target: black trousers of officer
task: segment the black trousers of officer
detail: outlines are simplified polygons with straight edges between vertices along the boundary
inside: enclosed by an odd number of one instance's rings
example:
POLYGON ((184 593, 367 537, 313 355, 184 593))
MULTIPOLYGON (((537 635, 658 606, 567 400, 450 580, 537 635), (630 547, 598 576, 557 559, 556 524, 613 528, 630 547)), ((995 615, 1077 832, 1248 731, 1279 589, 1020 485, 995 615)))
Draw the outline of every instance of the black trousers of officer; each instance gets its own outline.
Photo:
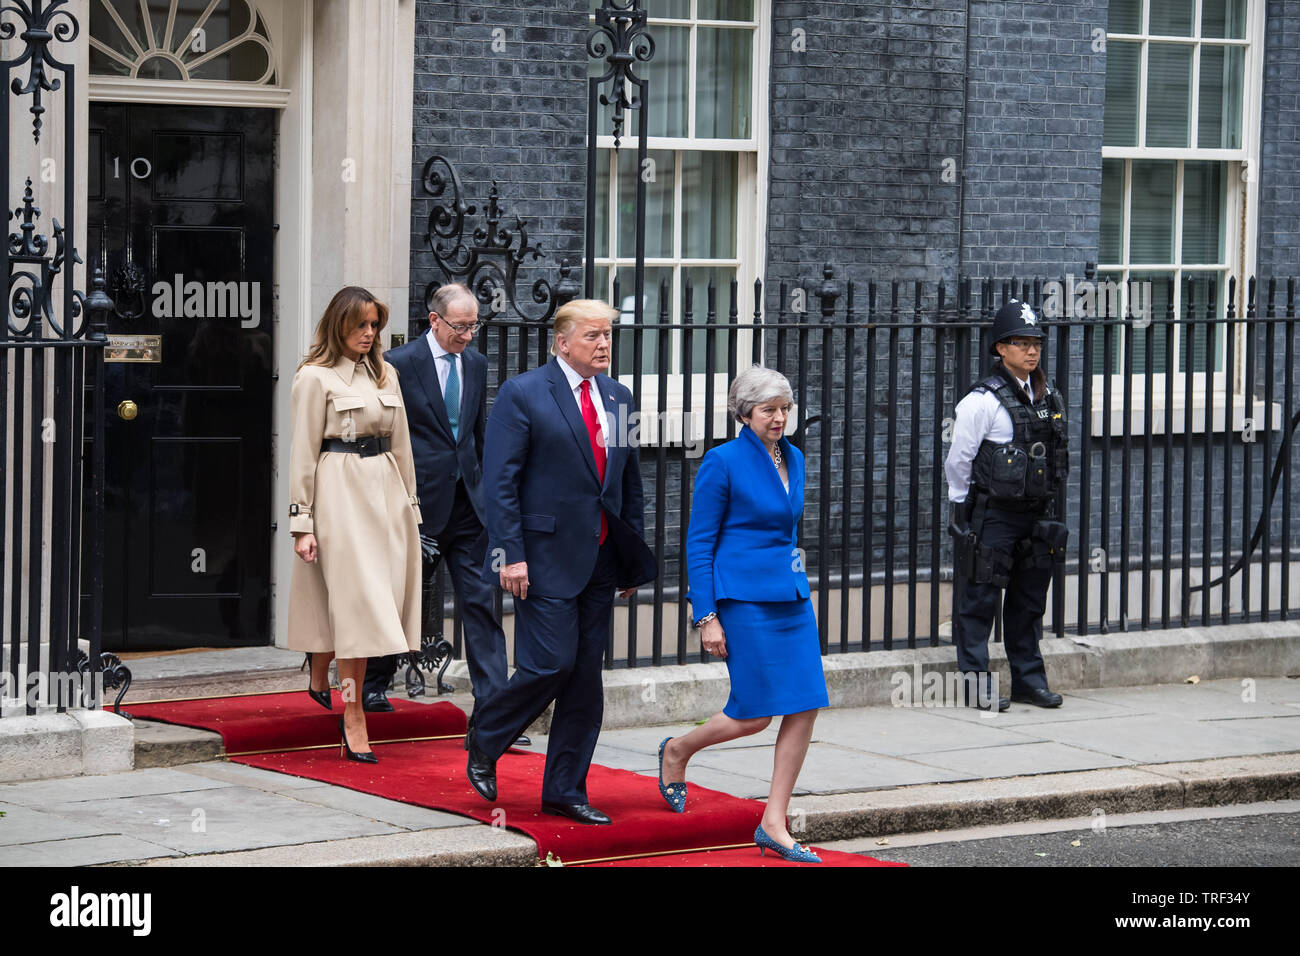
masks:
MULTIPOLYGON (((487 537, 465 489, 461 478, 455 485, 455 499, 445 527, 431 534, 438 543, 442 561, 447 563, 464 625, 465 651, 476 705, 504 687, 507 681, 507 663, 504 633, 495 616, 492 587, 482 578, 481 569, 485 554, 487 537)), ((369 659, 364 682, 364 693, 368 695, 386 690, 403 654, 369 659)), ((432 573, 439 573, 436 564, 432 573)))
MULTIPOLYGON (((989 506, 982 526, 981 540, 984 545, 1018 557, 1010 573, 1003 603, 1003 643, 1010 667, 1012 694, 1048 687, 1043 659, 1039 647, 1047 591, 1054 569, 1033 567, 1017 550, 1017 543, 1030 537, 1034 524, 1043 517, 1036 513, 1017 513, 989 506)), ((978 583, 968 578, 964 584, 954 621, 958 669, 964 673, 985 673, 989 671, 988 643, 1002 589, 993 584, 978 583)))

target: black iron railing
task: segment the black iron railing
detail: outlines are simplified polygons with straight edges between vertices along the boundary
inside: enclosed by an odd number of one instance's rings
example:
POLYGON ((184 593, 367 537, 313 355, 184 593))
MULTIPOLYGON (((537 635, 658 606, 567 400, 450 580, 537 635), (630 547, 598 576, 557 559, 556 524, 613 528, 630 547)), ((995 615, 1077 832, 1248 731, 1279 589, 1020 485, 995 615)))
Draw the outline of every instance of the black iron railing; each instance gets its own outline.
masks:
MULTIPOLYGON (((944 466, 955 404, 989 367, 987 330, 1000 303, 1017 296, 1047 315, 1044 369, 1068 397, 1071 475, 1057 505, 1071 530, 1069 557, 1055 575, 1045 628, 1056 635, 1288 618, 1292 613, 1299 538, 1290 518, 1298 465, 1293 436, 1300 408, 1294 373, 1297 312, 1295 280, 1218 289, 1205 279, 1148 288, 1141 313, 1105 298, 1085 314, 1062 313, 1050 281, 838 284, 828 268, 821 282, 779 283, 774 291, 755 282, 753 314, 740 316, 733 282, 728 314, 718 315, 716 289, 682 289, 680 320, 673 322, 668 288, 660 289, 661 315, 615 330, 613 369, 632 390, 642 415, 641 449, 648 541, 660 557, 663 573, 656 583, 617 607, 609 666, 701 661, 697 634, 689 630, 682 542, 695 470, 705 450, 736 435, 723 410, 727 385, 739 369, 758 361, 789 377, 798 407, 792 438, 807 456, 806 502, 800 533, 826 653, 946 644, 952 597, 952 563, 944 466)), ((542 322, 491 320, 476 343, 489 359, 490 385, 549 361, 549 326, 542 322)))
POLYGON ((76 69, 50 51, 52 41, 68 49, 80 29, 62 0, 7 0, 0 16, 0 39, 16 40, 13 59, 0 60, 7 92, 0 96, 0 133, 7 155, 0 182, 12 226, 2 251, 6 314, 0 326, 0 534, 0 632, 7 665, 0 674, 1 695, 20 713, 98 705, 106 669, 117 686, 130 680, 113 655, 101 655, 103 535, 103 380, 106 312, 112 305, 97 271, 89 298, 75 289, 71 266, 81 261, 73 247, 75 201, 77 196, 75 118, 76 69), (39 162, 42 174, 51 163, 62 191, 61 218, 42 219, 29 175, 23 187, 11 180, 10 115, 13 103, 30 96, 33 157, 42 137, 54 92, 63 99, 62 151, 39 162), (14 187, 23 189, 15 206, 14 187))

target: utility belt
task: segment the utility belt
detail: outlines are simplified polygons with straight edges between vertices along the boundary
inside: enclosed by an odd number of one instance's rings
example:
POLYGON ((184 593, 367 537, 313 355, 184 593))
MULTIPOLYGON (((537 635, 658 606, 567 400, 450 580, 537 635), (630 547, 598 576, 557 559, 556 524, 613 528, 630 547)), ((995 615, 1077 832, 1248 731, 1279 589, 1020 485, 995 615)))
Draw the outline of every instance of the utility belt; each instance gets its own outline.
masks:
POLYGON ((321 453, 332 452, 355 453, 364 458, 378 455, 389 452, 391 448, 391 441, 389 437, 381 436, 363 436, 350 441, 340 438, 328 438, 323 440, 320 449, 321 453))
POLYGON ((966 501, 955 505, 949 532, 954 538, 954 569, 975 583, 1007 587, 1013 570, 1046 569, 1064 562, 1068 533, 1066 525, 1053 516, 1052 499, 1015 499, 995 498, 973 487, 966 501), (1011 552, 987 545, 982 540, 983 527, 990 509, 1043 516, 1034 522, 1029 534, 1015 543, 1011 552))
POLYGON ((1019 514, 1036 514, 1042 516, 1049 516, 1053 513, 1054 499, 1048 498, 1014 498, 986 495, 988 507, 1007 512, 1019 514))

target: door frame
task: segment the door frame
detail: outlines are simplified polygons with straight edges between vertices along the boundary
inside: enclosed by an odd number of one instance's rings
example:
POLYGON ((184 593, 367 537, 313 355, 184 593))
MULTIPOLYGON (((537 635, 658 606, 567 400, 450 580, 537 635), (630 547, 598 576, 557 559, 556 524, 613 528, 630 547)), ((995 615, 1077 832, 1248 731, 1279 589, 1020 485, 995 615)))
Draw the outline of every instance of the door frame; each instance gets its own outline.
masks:
MULTIPOLYGON (((277 87, 208 82, 157 82, 96 76, 76 88, 79 127, 84 131, 88 95, 97 100, 199 105, 262 106, 280 111, 276 162, 274 269, 275 388, 272 411, 273 522, 271 635, 274 643, 285 647, 289 581, 295 558, 285 526, 288 489, 290 382, 308 348, 317 318, 339 284, 364 284, 386 301, 402 329, 410 300, 410 254, 413 165, 412 138, 416 0, 256 0, 270 33, 277 64, 277 87), (340 161, 363 173, 340 180, 340 161), (314 123, 315 97, 319 92, 321 123, 314 123)), ((77 41, 78 64, 89 63, 88 0, 74 0, 83 26, 77 41)), ((84 180, 86 149, 77 150, 84 180)), ((84 248, 85 232, 80 227, 77 240, 84 248)))
POLYGON ((277 60, 277 86, 210 81, 160 81, 91 75, 86 85, 88 101, 163 105, 220 106, 275 109, 279 112, 274 170, 274 198, 276 230, 273 242, 273 292, 274 398, 270 409, 272 506, 271 579, 272 600, 267 645, 281 644, 292 549, 283 546, 283 516, 278 505, 287 500, 287 462, 289 409, 289 385, 297 365, 308 346, 311 335, 313 143, 313 0, 259 0, 257 5, 267 25, 277 60))

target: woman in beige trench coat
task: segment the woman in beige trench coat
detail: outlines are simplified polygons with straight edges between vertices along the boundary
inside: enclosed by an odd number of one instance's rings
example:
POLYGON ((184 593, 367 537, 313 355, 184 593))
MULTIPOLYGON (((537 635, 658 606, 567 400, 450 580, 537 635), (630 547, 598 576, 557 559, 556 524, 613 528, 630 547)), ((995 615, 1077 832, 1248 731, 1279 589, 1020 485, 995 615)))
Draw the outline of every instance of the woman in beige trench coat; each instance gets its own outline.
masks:
POLYGON ((335 294, 320 320, 311 350, 294 377, 291 396, 292 433, 289 516, 297 562, 292 577, 288 617, 288 647, 311 654, 310 694, 329 708, 328 666, 335 657, 346 709, 340 722, 341 748, 350 758, 375 763, 368 741, 361 692, 367 658, 419 650, 421 596, 419 526, 421 522, 407 421, 395 369, 383 361, 379 333, 387 324, 389 310, 365 289, 349 285, 335 294))

